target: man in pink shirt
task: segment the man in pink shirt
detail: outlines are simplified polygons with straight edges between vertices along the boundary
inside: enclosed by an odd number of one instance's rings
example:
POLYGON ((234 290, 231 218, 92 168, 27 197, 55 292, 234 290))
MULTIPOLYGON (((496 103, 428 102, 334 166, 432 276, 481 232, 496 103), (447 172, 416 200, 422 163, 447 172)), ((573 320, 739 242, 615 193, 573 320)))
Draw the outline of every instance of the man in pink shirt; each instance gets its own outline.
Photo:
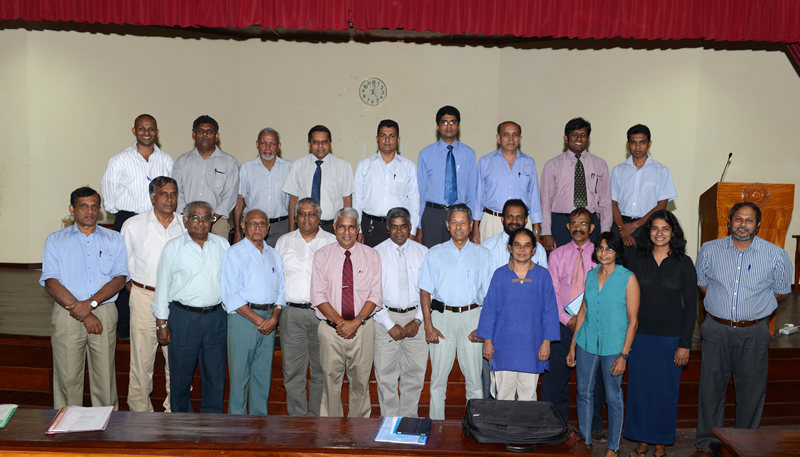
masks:
MULTIPOLYGON (((596 228, 592 221, 592 214, 586 208, 577 208, 570 213, 567 228, 572 240, 551 252, 548 261, 548 270, 552 278, 558 306, 559 314, 561 340, 551 342, 550 370, 542 374, 542 400, 554 403, 565 421, 568 422, 568 411, 570 402, 568 385, 574 369, 567 366, 566 359, 573 336, 576 322, 576 317, 569 314, 565 308, 574 300, 582 296, 585 286, 586 273, 598 265, 591 259, 595 246, 588 237, 596 228)), ((601 414, 605 396, 602 380, 598 375, 594 396, 595 402, 592 429, 593 440, 603 438, 597 433, 602 433, 602 418, 601 414)))
POLYGON ((346 370, 350 387, 348 417, 370 417, 371 405, 369 393, 369 380, 373 362, 374 348, 374 322, 370 319, 374 313, 382 308, 381 269, 381 259, 377 251, 356 241, 358 233, 358 212, 348 207, 338 210, 334 218, 334 228, 337 242, 321 248, 315 253, 311 281, 311 302, 317 316, 321 320, 318 330, 320 346, 320 361, 323 374, 323 394, 319 416, 343 417, 341 390, 344 375, 346 370))
POLYGON ((542 216, 542 234, 541 243, 549 252, 570 242, 570 231, 566 229, 569 219, 569 215, 574 209, 584 207, 591 213, 595 228, 590 235, 591 240, 596 240, 599 233, 610 230, 613 220, 609 170, 606 161, 589 153, 587 149, 590 140, 591 124, 582 118, 575 118, 566 123, 564 139, 568 150, 547 162, 543 169, 540 189, 542 216))

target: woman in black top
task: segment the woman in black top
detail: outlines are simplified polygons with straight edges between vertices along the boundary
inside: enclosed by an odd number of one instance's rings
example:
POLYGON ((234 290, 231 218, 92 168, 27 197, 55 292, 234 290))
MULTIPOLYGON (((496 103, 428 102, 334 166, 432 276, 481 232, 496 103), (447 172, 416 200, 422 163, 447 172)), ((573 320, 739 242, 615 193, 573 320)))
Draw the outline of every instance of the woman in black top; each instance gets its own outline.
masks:
POLYGON ((638 330, 630 355, 628 379, 627 404, 624 435, 627 439, 641 443, 631 453, 631 457, 644 457, 651 443, 655 445, 654 457, 666 456, 665 446, 675 442, 678 397, 682 367, 688 363, 696 317, 697 286, 696 273, 692 260, 685 254, 686 240, 677 218, 670 211, 660 210, 654 213, 644 225, 637 243, 637 255, 629 259, 627 267, 634 272, 640 283, 641 295, 638 330))

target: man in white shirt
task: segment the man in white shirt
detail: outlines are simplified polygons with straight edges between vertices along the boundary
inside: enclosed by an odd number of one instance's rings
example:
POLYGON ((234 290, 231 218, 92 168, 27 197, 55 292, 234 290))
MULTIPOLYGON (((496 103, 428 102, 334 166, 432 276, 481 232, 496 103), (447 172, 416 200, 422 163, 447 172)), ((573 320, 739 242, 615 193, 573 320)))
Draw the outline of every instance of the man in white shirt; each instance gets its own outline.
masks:
MULTIPOLYGON (((168 241, 183 234, 186 230, 178 214, 174 212, 177 204, 177 185, 174 179, 160 175, 151 181, 149 187, 153 209, 128 219, 122 227, 122 233, 128 253, 128 265, 130 280, 127 285, 130 291, 131 327, 129 382, 127 400, 130 411, 139 412, 152 412, 154 409, 149 397, 153 389, 153 373, 158 344, 155 318, 152 312, 151 304, 154 298, 158 262, 161 252, 168 241)), ((165 359, 166 390, 167 394, 163 404, 166 411, 170 412, 168 351, 166 347, 162 347, 162 353, 165 359)))
POLYGON ((320 207, 317 201, 309 197, 300 199, 295 206, 293 216, 298 228, 281 237, 276 244, 276 248, 280 255, 283 268, 286 304, 279 317, 279 322, 284 384, 286 393, 287 411, 290 416, 319 416, 323 389, 322 369, 320 364, 318 331, 319 320, 311 306, 311 280, 314 255, 318 249, 336 241, 336 237, 330 233, 320 230, 320 207), (306 390, 306 375, 310 365, 310 375, 308 397, 306 390))
MULTIPOLYGON (((330 130, 326 126, 318 125, 311 128, 308 134, 308 145, 311 153, 294 161, 282 189, 286 193, 290 194, 289 207, 293 209, 300 198, 310 197, 317 201, 321 208, 320 219, 320 227, 333 235, 333 217, 340 208, 352 206, 352 195, 354 191, 354 185, 352 168, 349 162, 330 153, 332 142, 330 130)), ((289 230, 293 231, 297 224, 290 212, 289 217, 289 230)))
POLYGON ((278 239, 289 231, 289 195, 281 190, 291 167, 291 162, 278 157, 281 145, 279 133, 274 129, 268 127, 260 130, 256 144, 259 155, 255 159, 242 163, 239 170, 240 179, 238 200, 234 212, 234 242, 238 243, 242 238, 241 223, 244 205, 249 209, 256 208, 268 214, 270 230, 266 241, 269 246, 274 248, 278 239))
POLYGON ((628 129, 626 145, 631 154, 629 158, 612 169, 610 175, 611 181, 612 211, 614 222, 612 229, 622 236, 626 251, 635 246, 641 227, 653 213, 659 210, 666 209, 668 202, 676 198, 677 194, 670 170, 662 164, 652 159, 648 151, 652 144, 650 130, 646 125, 638 124, 628 129))
POLYGON ((387 228, 390 238, 377 245, 375 249, 381 256, 382 273, 383 307, 375 316, 374 365, 382 417, 417 417, 419 400, 424 381, 428 358, 428 347, 425 337, 418 282, 419 272, 428 249, 410 238, 410 232, 415 226, 407 209, 400 207, 387 211, 387 228))
POLYGON ((419 196, 415 163, 397 154, 397 148, 400 140, 399 133, 399 126, 394 120, 384 120, 379 123, 377 139, 379 152, 360 161, 357 166, 355 174, 355 191, 353 195, 353 206, 359 213, 361 224, 358 241, 373 248, 390 237, 386 229, 388 222, 385 214, 391 209, 397 207, 405 208, 410 212, 411 236, 414 241, 419 221, 419 196))

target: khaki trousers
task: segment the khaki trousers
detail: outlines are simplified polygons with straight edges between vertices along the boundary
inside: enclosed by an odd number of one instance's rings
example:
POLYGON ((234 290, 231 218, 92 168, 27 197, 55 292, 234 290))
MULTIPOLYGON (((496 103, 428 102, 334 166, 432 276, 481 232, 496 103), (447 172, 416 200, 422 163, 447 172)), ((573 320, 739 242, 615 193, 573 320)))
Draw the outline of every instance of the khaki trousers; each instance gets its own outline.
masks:
MULTIPOLYGON (((156 333, 156 320, 153 314, 151 305, 154 297, 154 292, 132 285, 130 296, 130 363, 129 384, 127 401, 130 411, 137 412, 154 412, 150 396, 153 390, 153 380, 154 366, 158 345, 156 333)), ((169 364, 167 347, 163 346, 162 351, 165 361, 166 389, 166 397, 163 404, 166 412, 170 412, 169 381, 169 364)))
MULTIPOLYGON (((418 417, 418 405, 426 371, 428 358, 428 345, 425 338, 424 326, 420 325, 418 332, 414 337, 395 341, 382 324, 375 323, 374 363, 380 408, 382 417, 418 417)), ((415 318, 415 311, 400 313, 389 311, 389 315, 396 324, 403 327, 415 318)))
POLYGON ((493 371, 492 373, 495 385, 496 397, 497 400, 502 400, 537 401, 536 389, 538 384, 539 374, 514 371, 493 371))
POLYGON ((59 409, 68 405, 83 406, 84 392, 84 376, 86 356, 88 349, 90 390, 92 406, 112 406, 118 411, 118 400, 115 372, 116 328, 118 316, 114 301, 100 305, 92 311, 102 324, 102 333, 98 335, 90 335, 83 324, 70 316, 68 311, 56 303, 51 316, 51 343, 53 355, 53 376, 54 408, 59 409))
POLYGON ((226 240, 229 240, 230 229, 231 227, 228 221, 228 218, 221 218, 215 222, 212 226, 210 232, 222 237, 226 240))
POLYGON ((371 405, 369 393, 369 380, 372 369, 374 350, 374 321, 370 319, 358 329, 356 336, 351 339, 344 339, 336 333, 336 329, 332 328, 324 321, 319 321, 318 334, 320 345, 320 359, 323 375, 323 391, 320 414, 323 417, 343 417, 343 410, 341 392, 345 370, 347 375, 349 384, 349 410, 348 417, 359 417, 368 418, 371 414, 371 405))
MULTIPOLYGON (((482 219, 480 222, 479 229, 481 236, 481 243, 502 232, 504 229, 501 218, 484 212, 482 215, 482 219)), ((529 218, 528 218, 524 227, 532 230, 532 225, 529 218)), ((503 211, 501 207, 499 211, 503 211)))

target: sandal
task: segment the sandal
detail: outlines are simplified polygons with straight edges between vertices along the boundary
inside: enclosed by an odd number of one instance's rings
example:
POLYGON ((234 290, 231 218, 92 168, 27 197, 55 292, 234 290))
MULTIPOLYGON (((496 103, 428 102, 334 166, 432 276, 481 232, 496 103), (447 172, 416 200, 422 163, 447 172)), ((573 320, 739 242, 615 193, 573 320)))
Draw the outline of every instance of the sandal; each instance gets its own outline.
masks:
MULTIPOLYGON (((647 453, 648 451, 649 453, 649 447, 642 452, 636 452, 638 448, 638 447, 631 451, 630 456, 631 457, 645 457, 647 453)), ((664 456, 660 456, 658 457, 662 457, 664 456)))

